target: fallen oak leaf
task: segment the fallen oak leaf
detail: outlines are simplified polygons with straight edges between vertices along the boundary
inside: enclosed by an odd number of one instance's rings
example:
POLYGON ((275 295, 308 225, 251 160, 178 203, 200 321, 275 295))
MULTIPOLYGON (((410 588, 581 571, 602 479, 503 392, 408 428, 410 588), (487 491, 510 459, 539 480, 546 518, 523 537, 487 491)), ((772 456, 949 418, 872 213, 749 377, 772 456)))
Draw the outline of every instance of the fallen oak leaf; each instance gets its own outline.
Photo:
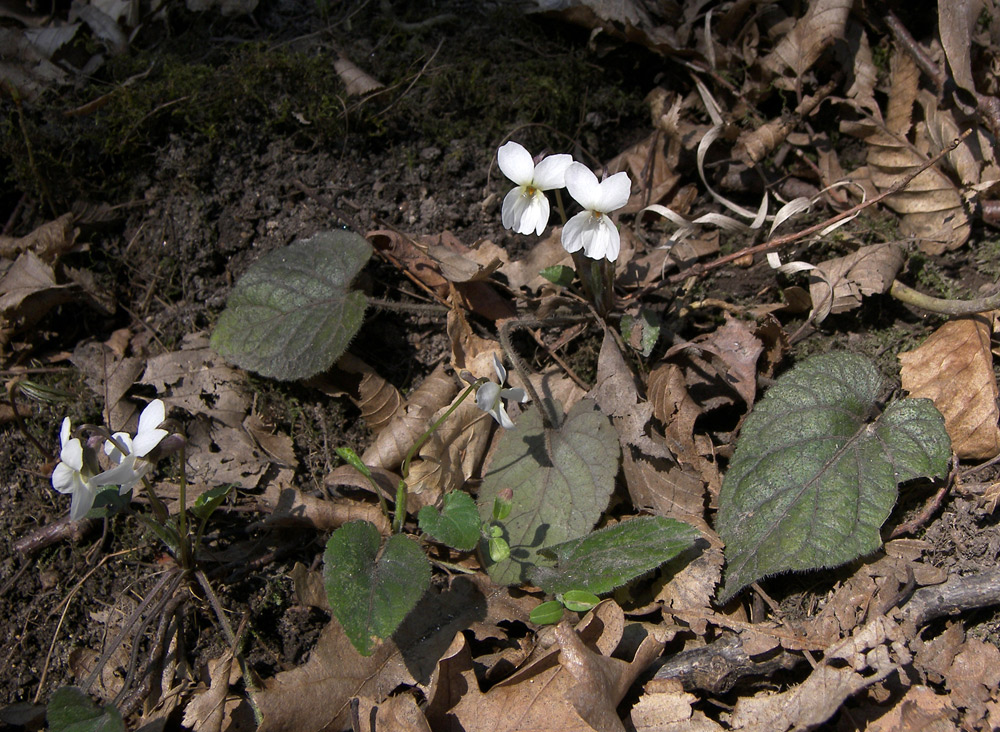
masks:
POLYGON ((1000 454, 1000 410, 997 405, 998 391, 990 346, 994 318, 990 315, 983 314, 953 320, 944 324, 916 349, 900 354, 902 386, 913 396, 930 398, 944 417, 946 430, 951 438, 954 451, 961 459, 984 460, 1000 454))
POLYGON ((895 277, 902 268, 904 261, 903 251, 895 242, 863 246, 854 253, 820 263, 810 270, 810 296, 813 303, 815 323, 819 323, 829 315, 844 312, 860 306, 863 296, 885 293, 890 289, 895 277))

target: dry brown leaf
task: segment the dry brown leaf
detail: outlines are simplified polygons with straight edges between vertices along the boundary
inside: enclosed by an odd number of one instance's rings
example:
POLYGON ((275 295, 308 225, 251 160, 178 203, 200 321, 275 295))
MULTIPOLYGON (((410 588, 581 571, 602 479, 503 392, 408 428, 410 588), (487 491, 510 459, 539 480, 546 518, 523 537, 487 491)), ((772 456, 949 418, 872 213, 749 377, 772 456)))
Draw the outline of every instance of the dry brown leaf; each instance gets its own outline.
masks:
POLYGON ((900 354, 902 387, 914 397, 930 397, 943 416, 953 449, 960 458, 971 460, 985 460, 1000 454, 1000 411, 997 406, 998 389, 993 367, 990 340, 994 319, 986 314, 951 320, 939 328, 918 349, 900 354))
POLYGON ((177 407, 192 415, 203 415, 232 428, 242 430, 242 423, 248 412, 250 401, 245 392, 245 376, 227 365, 208 345, 208 336, 202 332, 183 337, 180 350, 154 357, 147 362, 146 369, 140 382, 154 387, 158 395, 168 407, 177 407))
MULTIPOLYGON (((886 190, 910 173, 922 167, 928 159, 928 151, 919 149, 907 139, 912 120, 912 106, 917 97, 919 72, 911 58, 904 52, 897 52, 892 59, 892 82, 884 125, 873 120, 856 122, 847 121, 841 122, 841 130, 864 140, 868 145, 868 174, 872 183, 880 191, 886 190)), ((969 237, 970 225, 960 193, 951 180, 934 166, 918 174, 906 189, 884 199, 885 204, 901 215, 901 231, 918 239, 918 247, 927 254, 938 254, 961 246, 969 237)))
POLYGON ((319 608, 329 612, 330 606, 321 569, 311 570, 300 562, 296 562, 289 574, 294 584, 294 595, 297 603, 302 606, 319 608))
POLYGON ((958 711, 948 696, 938 694, 934 689, 924 685, 916 685, 909 688, 904 696, 887 712, 870 722, 866 728, 866 732, 913 732, 917 729, 921 732, 952 732, 958 728, 958 711))
POLYGON ((330 531, 350 521, 360 520, 372 522, 382 535, 387 536, 391 533, 390 521, 382 514, 379 505, 363 503, 355 499, 324 500, 303 493, 296 488, 268 484, 263 497, 272 512, 263 523, 268 526, 311 528, 320 531, 330 531))
POLYGON ((309 379, 306 383, 330 396, 346 395, 360 410, 361 414, 372 433, 377 435, 394 418, 404 413, 404 396, 365 362, 352 354, 346 352, 338 360, 332 371, 309 379))
POLYGON ((719 378, 735 390, 750 409, 755 401, 757 377, 757 362, 765 347, 744 321, 738 320, 726 311, 724 325, 712 332, 694 340, 698 347, 716 356, 721 362, 721 367, 717 365, 716 370, 719 378))
POLYGON ((366 237, 375 249, 384 253, 429 288, 442 297, 448 293, 448 282, 440 272, 437 263, 420 248, 412 238, 393 230, 375 230, 367 233, 366 237))
POLYGON ((382 88, 383 84, 366 73, 345 57, 339 56, 334 62, 334 69, 345 85, 348 96, 364 95, 382 88))
POLYGON ((664 612, 682 619, 697 635, 704 635, 709 622, 717 615, 711 606, 711 602, 720 581, 724 559, 721 540, 712 532, 707 535, 713 538, 709 547, 696 546, 683 555, 689 560, 669 577, 657 594, 656 600, 663 608, 664 612))
POLYGON ((377 647, 371 656, 363 657, 353 648, 336 619, 330 621, 304 664, 265 681, 264 688, 255 695, 264 719, 258 732, 337 732, 350 727, 350 700, 359 695, 380 703, 401 684, 424 686, 430 682, 432 674, 454 638, 471 623, 486 617, 487 601, 475 584, 464 578, 456 578, 447 592, 428 592, 393 636, 377 647))
POLYGON ((795 23, 794 27, 777 45, 773 51, 761 60, 762 67, 774 74, 782 74, 787 66, 793 73, 793 77, 801 77, 815 62, 830 44, 844 37, 846 24, 853 3, 852 0, 812 0, 805 15, 795 23))
POLYGON ((70 359, 83 375, 88 385, 104 406, 105 424, 116 431, 125 430, 133 420, 137 424, 139 410, 133 402, 124 398, 129 389, 133 386, 145 367, 144 359, 137 357, 122 357, 107 343, 103 344, 91 341, 84 341, 77 344, 70 359))
POLYGON ((636 732, 720 732, 723 728, 699 712, 695 712, 691 707, 697 700, 696 696, 684 691, 680 681, 676 679, 653 679, 645 684, 642 695, 631 710, 631 720, 636 732))
POLYGON ((204 732, 221 732, 226 715, 226 700, 228 695, 234 659, 231 651, 227 651, 218 659, 214 659, 208 663, 210 682, 209 688, 199 693, 194 694, 185 706, 183 724, 187 727, 204 732))
POLYGON ((958 86, 974 94, 976 89, 972 71, 971 54, 971 39, 972 33, 983 9, 983 0, 950 0, 938 3, 938 28, 942 46, 950 68, 952 78, 958 86))
POLYGON ((649 457, 633 446, 628 446, 623 452, 623 470, 631 501, 635 508, 652 514, 676 519, 693 526, 704 533, 712 531, 705 519, 706 501, 706 487, 700 476, 696 475, 693 469, 683 467, 670 460, 649 457))
POLYGON ((468 247, 448 230, 439 234, 421 237, 420 241, 430 258, 436 262, 443 276, 452 283, 462 283, 487 280, 504 263, 510 261, 506 251, 492 242, 486 240, 479 242, 477 247, 473 249, 468 247))
POLYGON ((647 205, 659 203, 670 194, 677 185, 681 177, 677 171, 679 147, 675 145, 669 158, 665 149, 663 137, 658 131, 629 148, 608 162, 607 167, 609 175, 622 171, 630 172, 630 178, 638 184, 639 190, 631 196, 630 200, 619 212, 624 213, 636 213, 647 205))
POLYGON ((981 729, 981 722, 988 714, 987 702, 996 701, 993 696, 1000 683, 1000 650, 994 645, 975 638, 968 638, 965 642, 944 674, 944 680, 951 693, 950 698, 955 705, 963 710, 963 727, 967 729, 981 729))
MULTIPOLYGON (((878 116, 880 111, 874 96, 875 87, 878 80, 878 70, 874 63, 873 56, 864 26, 860 23, 849 19, 846 30, 845 44, 835 44, 835 50, 845 56, 841 66, 849 70, 849 80, 851 84, 845 96, 869 114, 878 116)), ((836 176, 828 181, 840 180, 841 176, 836 176)))
POLYGON ((511 289, 518 293, 523 287, 533 292, 551 284, 539 274, 545 268, 559 264, 572 265, 571 255, 564 249, 561 243, 561 227, 554 227, 548 237, 539 240, 527 255, 502 266, 499 271, 506 276, 511 289))
POLYGON ((28 250, 19 255, 0 278, 0 347, 4 346, 13 334, 29 329, 54 308, 79 296, 80 289, 75 285, 58 285, 53 270, 32 251, 28 250))
POLYGON ((0 236, 0 256, 12 259, 19 254, 26 251, 33 251, 41 259, 47 262, 53 262, 73 247, 79 230, 73 227, 74 218, 72 213, 67 213, 54 220, 40 226, 25 236, 19 238, 0 236))
MULTIPOLYGON (((350 465, 342 465, 325 475, 323 482, 324 486, 329 489, 335 489, 347 486, 369 492, 373 490, 370 482, 350 465)), ((397 486, 400 478, 397 474, 375 466, 368 466, 373 478, 385 497, 394 501, 397 486)))
POLYGON ((454 379, 446 375, 444 365, 439 365, 410 396, 406 404, 405 413, 398 415, 377 435, 375 440, 362 456, 362 460, 366 465, 392 470, 400 466, 410 448, 427 429, 434 414, 442 407, 450 403, 458 390, 454 379))
POLYGON ((272 462, 284 467, 295 468, 298 464, 294 449, 293 442, 290 436, 283 434, 275 433, 272 428, 266 425, 258 415, 251 414, 243 421, 243 427, 253 440, 256 445, 265 453, 272 462))
POLYGON ((822 663, 813 670, 805 681, 787 691, 779 693, 762 693, 753 697, 742 697, 737 702, 730 721, 730 729, 760 732, 783 732, 790 729, 807 729, 821 724, 830 718, 850 696, 883 680, 910 660, 904 644, 905 640, 899 628, 883 617, 877 617, 830 651, 822 663), (834 667, 831 663, 846 661, 834 667))
POLYGON ((829 314, 845 312, 860 306, 863 297, 887 292, 904 263, 904 252, 895 242, 863 246, 854 253, 820 263, 810 273, 810 295, 813 305, 815 322, 822 322, 829 314))
POLYGON ((623 444, 634 445, 647 455, 672 460, 675 456, 663 442, 656 441, 646 434, 646 429, 653 412, 653 405, 640 398, 634 375, 626 363, 611 329, 606 328, 599 356, 595 384, 587 396, 595 401, 606 415, 610 416, 623 444))
POLYGON ((615 708, 635 679, 662 650, 664 643, 650 635, 643 641, 630 663, 609 656, 621 639, 623 620, 620 608, 606 600, 588 614, 574 631, 565 620, 555 629, 556 645, 542 652, 524 668, 483 694, 479 688, 465 636, 458 636, 442 660, 426 714, 435 732, 497 732, 536 729, 552 732, 593 729, 603 732, 617 732, 625 730, 615 708))
POLYGON ((405 693, 390 697, 380 704, 367 697, 360 697, 358 718, 360 722, 358 732, 433 732, 412 695, 405 693))

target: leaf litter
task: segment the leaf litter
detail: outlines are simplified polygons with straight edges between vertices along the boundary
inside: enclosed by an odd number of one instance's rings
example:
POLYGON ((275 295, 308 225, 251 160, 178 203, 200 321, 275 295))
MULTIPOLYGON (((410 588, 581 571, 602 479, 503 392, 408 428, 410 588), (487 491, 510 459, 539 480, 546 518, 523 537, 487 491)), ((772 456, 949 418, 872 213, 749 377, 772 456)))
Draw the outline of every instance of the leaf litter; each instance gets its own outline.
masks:
MULTIPOLYGON (((934 402, 945 427, 911 439, 936 455, 921 463, 900 436, 930 417, 916 401, 889 398, 873 367, 837 366, 856 393, 845 438, 864 455, 845 472, 828 455, 807 483, 821 492, 834 472, 862 490, 884 457, 877 513, 859 550, 839 558, 827 543, 794 542, 801 525, 778 531, 779 562, 768 553, 773 523, 753 534, 775 488, 788 489, 775 450, 808 458, 805 421, 787 446, 787 424, 806 419, 794 404, 774 417, 776 435, 760 435, 760 423, 807 362, 794 342, 793 288, 754 256, 780 240, 774 229, 799 237, 809 200, 851 209, 855 192, 830 185, 852 179, 892 212, 901 237, 857 225, 784 242, 785 279, 808 271, 807 321, 835 335, 887 305, 898 279, 927 286, 915 273, 930 258, 984 245, 971 202, 988 202, 1000 177, 994 153, 996 91, 976 76, 973 58, 1000 43, 995 23, 980 21, 980 3, 938 14, 937 64, 896 19, 887 69, 874 61, 871 33, 841 0, 811 0, 797 18, 778 5, 752 16, 746 4, 688 4, 669 18, 635 2, 547 4, 550 19, 587 26, 593 48, 627 53, 636 43, 684 68, 690 77, 649 95, 652 122, 607 160, 607 173, 627 170, 637 185, 624 211, 636 227, 622 230, 620 301, 649 309, 663 328, 650 342, 621 336, 612 322, 551 333, 544 316, 565 313, 580 295, 539 276, 546 267, 571 263, 555 231, 515 256, 496 227, 475 238, 443 228, 410 233, 381 225, 364 238, 384 261, 378 276, 413 283, 406 291, 448 308, 446 323, 421 321, 415 342, 443 335, 416 388, 402 390, 391 359, 381 359, 345 330, 332 342, 294 344, 292 378, 336 360, 302 385, 311 398, 347 396, 368 428, 359 450, 373 481, 328 457, 313 486, 299 478, 320 442, 304 445, 293 424, 265 419, 253 384, 209 347, 203 328, 191 328, 169 346, 146 334, 142 317, 114 334, 67 344, 108 424, 124 428, 154 391, 185 424, 190 503, 215 486, 238 485, 237 506, 255 515, 249 531, 306 536, 314 557, 317 537, 361 519, 372 523, 371 560, 388 562, 391 528, 376 499, 393 501, 406 454, 431 423, 454 407, 463 370, 485 378, 504 349, 493 328, 522 313, 534 314, 532 375, 511 381, 562 403, 569 413, 554 436, 545 432, 540 404, 525 404, 513 432, 503 432, 470 402, 460 405, 407 465, 411 514, 449 505, 448 495, 476 496, 484 520, 503 488, 514 488, 515 517, 506 524, 514 561, 435 546, 431 555, 434 583, 394 634, 325 621, 308 655, 248 686, 231 648, 218 654, 181 696, 185 725, 202 729, 244 729, 255 706, 266 730, 387 729, 813 729, 835 719, 847 728, 898 729, 937 725, 987 730, 999 719, 997 646, 962 616, 931 627, 927 619, 1000 602, 995 582, 982 605, 961 604, 961 573, 937 552, 952 515, 965 511, 976 528, 992 535, 993 521, 958 493, 935 503, 920 478, 937 478, 934 490, 982 479, 1000 450, 991 311, 940 321, 924 344, 889 343, 880 350, 899 359, 902 392, 934 402), (669 562, 638 566, 639 580, 600 589, 607 598, 587 613, 543 629, 529 620, 546 587, 566 590, 554 577, 589 565, 572 554, 581 534, 599 525, 597 539, 654 518, 683 521, 698 535, 669 562), (712 267, 748 283, 694 305, 689 289, 712 267), (930 587, 942 592, 918 626, 908 608, 930 587), (732 504, 731 485, 745 480, 761 505, 732 504), (892 526, 926 528, 926 537, 883 542, 892 526), (536 444, 532 471, 517 465, 515 443, 536 444), (787 569, 829 567, 806 588, 787 569), (932 445, 949 440, 957 460, 949 471, 932 445), (721 239, 749 269, 746 278, 719 253, 721 239), (714 648, 717 675, 702 674, 697 657, 714 648), (845 132, 860 146, 849 155, 832 141, 845 132), (782 196, 793 182, 810 195, 782 196), (822 554, 800 566, 805 546, 822 554), (526 571, 548 557, 555 567, 526 571), (369 656, 355 650, 374 637, 369 656), (781 691, 768 677, 781 669, 781 691), (830 83, 829 64, 843 72, 830 83), (971 127, 965 145, 952 142, 971 127)), ((113 311, 79 255, 94 235, 65 214, 0 240, 0 336, 12 375, 29 355, 60 361, 35 328, 79 303, 105 315, 113 311)), ((328 281, 307 266, 301 292, 335 311, 372 282, 351 290, 354 263, 328 281)), ((338 52, 336 64, 347 97, 374 98, 394 90, 338 52)), ((85 32, 113 51, 128 20, 92 10, 85 32)), ((34 94, 46 64, 25 50, 23 90, 34 94)), ((245 561, 253 541, 229 546, 221 533, 212 539, 217 558, 234 549, 245 561)), ((225 336, 231 341, 268 339, 238 323, 225 336)), ((106 684, 90 690, 106 704, 117 691, 106 684)), ((175 484, 163 477, 162 496, 179 498, 175 484)), ((910 310, 889 313, 918 330, 910 310)), ((294 319, 305 306, 296 300, 281 317, 294 319)), ((301 564, 295 576, 304 589, 309 573, 301 564)), ((321 603, 314 588, 300 603, 321 603)))

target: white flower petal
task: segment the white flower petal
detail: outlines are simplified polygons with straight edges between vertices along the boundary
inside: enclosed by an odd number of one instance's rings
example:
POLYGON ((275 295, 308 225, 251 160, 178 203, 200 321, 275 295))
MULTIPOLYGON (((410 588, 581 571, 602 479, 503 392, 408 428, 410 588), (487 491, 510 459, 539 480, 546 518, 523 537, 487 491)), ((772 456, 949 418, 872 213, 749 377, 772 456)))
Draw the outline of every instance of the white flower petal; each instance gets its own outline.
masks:
POLYGON ((508 388, 501 390, 500 395, 501 399, 513 400, 522 403, 527 401, 528 397, 524 389, 520 388, 508 388))
POLYGON ((476 394, 476 403, 480 410, 487 412, 491 412, 499 401, 501 389, 499 385, 492 382, 488 382, 479 387, 476 394))
POLYGON ((165 419, 165 406, 162 400, 156 398, 146 406, 140 415, 138 427, 138 433, 142 433, 153 430, 159 427, 165 419))
POLYGON ((593 172, 586 166, 578 162, 573 162, 565 172, 565 179, 566 187, 571 197, 585 209, 592 210, 600 210, 599 206, 601 202, 601 191, 600 184, 593 172))
POLYGON ((567 252, 572 253, 577 251, 583 248, 583 242, 582 233, 592 216, 588 210, 577 214, 570 218, 563 228, 561 234, 561 242, 563 247, 567 252))
MULTIPOLYGON (((104 451, 116 464, 121 462, 124 456, 115 443, 110 440, 105 440, 104 451)), ((112 436, 125 447, 127 455, 133 453, 132 438, 128 433, 118 432, 112 436)))
POLYGON ((83 469, 83 449, 81 441, 77 438, 73 438, 63 444, 60 454, 60 460, 74 470, 79 471, 83 469))
POLYGON ((537 190, 529 191, 527 187, 521 186, 510 191, 505 198, 502 207, 502 220, 504 227, 515 231, 520 234, 527 234, 534 233, 541 234, 548 222, 550 208, 548 202, 543 193, 537 190))
POLYGON ((550 208, 548 200, 541 191, 536 190, 527 209, 524 213, 521 220, 522 226, 518 233, 527 234, 534 233, 540 236, 543 232, 548 223, 550 208))
POLYGON ((156 429, 148 432, 137 434, 132 443, 133 454, 138 457, 144 457, 158 445, 169 433, 167 430, 160 429, 156 429))
POLYGON ((626 172, 619 172, 609 177, 600 183, 599 204, 595 209, 604 213, 612 212, 626 205, 630 196, 631 182, 626 172))
POLYGON ((526 196, 523 188, 518 187, 513 189, 505 196, 502 207, 502 223, 504 227, 508 229, 517 230, 520 226, 520 221, 524 211, 527 206, 526 196))
POLYGON ((52 485, 55 490, 61 493, 69 493, 73 491, 77 485, 78 476, 78 472, 64 462, 60 462, 56 466, 52 473, 51 480, 52 485))
POLYGON ((71 428, 71 422, 69 417, 65 417, 61 424, 60 437, 60 444, 64 446, 70 438, 71 428))
POLYGON ((572 156, 567 154, 558 154, 545 157, 534 169, 533 178, 534 186, 542 191, 565 187, 565 173, 567 169, 573 162, 572 156))
POLYGON ((620 246, 620 235, 617 229, 607 216, 602 214, 596 217, 592 216, 585 230, 581 236, 585 255, 593 259, 599 259, 606 258, 610 261, 615 261, 618 257, 620 246))
POLYGON ((534 165, 532 157, 524 147, 515 142, 511 141, 499 148, 497 154, 498 165, 505 176, 518 185, 530 185, 533 179, 534 171, 534 165))
POLYGON ((515 426, 509 417, 501 400, 498 401, 491 413, 495 420, 505 429, 511 429, 515 426))
POLYGON ((96 488, 81 481, 80 485, 73 493, 70 512, 70 521, 76 521, 85 517, 92 507, 96 493, 96 488))
POLYGON ((498 383, 502 385, 506 380, 507 376, 507 372, 502 362, 495 352, 493 355, 493 360, 495 371, 498 377, 498 383))

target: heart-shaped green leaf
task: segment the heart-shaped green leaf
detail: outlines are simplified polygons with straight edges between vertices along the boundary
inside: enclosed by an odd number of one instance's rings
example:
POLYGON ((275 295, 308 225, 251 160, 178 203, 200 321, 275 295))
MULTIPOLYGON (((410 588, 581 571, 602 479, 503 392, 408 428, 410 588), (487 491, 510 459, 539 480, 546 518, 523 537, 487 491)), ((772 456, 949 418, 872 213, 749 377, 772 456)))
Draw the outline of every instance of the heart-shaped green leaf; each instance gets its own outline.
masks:
POLYGON ((284 380, 307 378, 327 369, 340 357, 361 325, 367 301, 361 292, 349 290, 350 283, 371 256, 371 247, 365 239, 349 230, 325 231, 268 254, 251 266, 234 287, 211 338, 211 347, 230 362, 268 377, 284 380))
POLYGON ((562 543, 545 549, 542 553, 557 558, 556 567, 537 567, 531 574, 532 582, 551 594, 567 593, 573 590, 582 590, 596 594, 608 593, 675 557, 690 546, 700 536, 695 529, 681 522, 663 517, 639 517, 592 533, 585 537, 562 543))
POLYGON ((461 551, 470 551, 476 547, 481 534, 481 523, 475 501, 466 493, 459 491, 452 491, 444 495, 441 512, 433 506, 424 506, 418 513, 419 528, 441 543, 461 551))
POLYGON ((407 536, 397 534, 387 539, 380 554, 381 537, 375 526, 365 520, 344 524, 331 535, 324 554, 324 582, 331 608, 354 647, 364 656, 371 655, 377 643, 389 637, 400 625, 430 585, 430 566, 419 546, 407 536))
POLYGON ((528 571, 540 561, 547 564, 552 562, 539 556, 539 550, 588 534, 607 505, 618 469, 620 450, 617 434, 610 421, 591 400, 581 400, 571 410, 558 429, 545 430, 537 406, 523 413, 514 428, 503 432, 477 498, 482 521, 491 520, 495 497, 503 487, 513 489, 512 508, 503 524, 504 536, 510 547, 510 558, 488 565, 489 576, 498 584, 517 584, 529 580, 528 571))
POLYGON ((75 687, 61 687, 54 692, 48 704, 46 713, 49 730, 53 732, 124 732, 125 728, 120 712, 111 704, 101 707, 94 703, 84 691, 75 687))
POLYGON ((919 477, 945 476, 951 448, 942 417, 929 399, 904 399, 893 403, 876 419, 876 407, 882 380, 874 365, 863 357, 848 353, 830 353, 809 358, 778 379, 746 420, 720 493, 717 531, 726 543, 727 570, 718 600, 723 603, 748 584, 777 572, 838 566, 876 550, 881 544, 880 528, 889 515, 897 497, 897 483, 919 477))

